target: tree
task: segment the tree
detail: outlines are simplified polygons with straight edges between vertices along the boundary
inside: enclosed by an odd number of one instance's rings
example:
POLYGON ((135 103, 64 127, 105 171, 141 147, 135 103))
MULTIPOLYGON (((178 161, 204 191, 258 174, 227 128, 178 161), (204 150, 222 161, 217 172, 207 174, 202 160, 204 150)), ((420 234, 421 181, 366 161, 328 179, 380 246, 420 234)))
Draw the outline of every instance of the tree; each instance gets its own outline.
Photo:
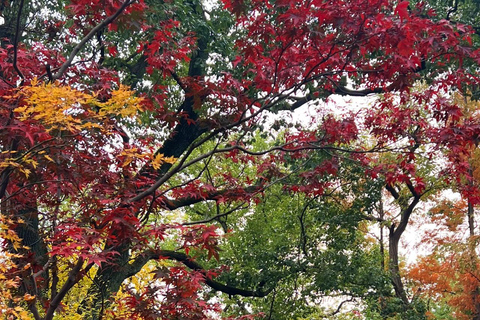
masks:
MULTIPOLYGON (((446 304, 456 318, 476 319, 480 316, 478 290, 478 264, 475 208, 478 204, 478 197, 476 192, 478 181, 478 154, 477 143, 471 145, 468 154, 463 158, 463 163, 467 168, 467 174, 456 182, 456 190, 463 199, 454 201, 453 199, 437 199, 434 206, 427 214, 426 221, 433 222, 437 225, 436 230, 432 230, 427 233, 424 241, 434 247, 430 254, 421 259, 409 270, 409 278, 413 280, 416 286, 420 291, 426 287, 426 294, 434 301, 446 304), (424 285, 420 285, 419 281, 423 281, 424 285)), ((452 98, 462 108, 467 122, 477 117, 476 112, 478 108, 478 103, 456 93, 452 98)))
MULTIPOLYGON (((74 1, 39 12, 33 11, 41 2, 20 0, 5 8, 6 38, 0 51, 1 129, 0 193, 2 216, 7 230, 3 249, 8 260, 3 280, 15 298, 0 310, 6 314, 27 313, 36 320, 67 316, 84 318, 205 319, 219 307, 208 301, 210 290, 246 297, 265 297, 275 293, 279 280, 289 281, 289 276, 275 271, 264 278, 251 276, 251 281, 237 282, 205 267, 210 258, 220 259, 219 245, 221 233, 208 223, 236 213, 247 215, 247 208, 272 211, 276 201, 266 199, 283 189, 299 197, 300 209, 310 210, 311 201, 318 200, 325 225, 333 226, 335 205, 328 200, 328 190, 348 172, 349 161, 372 177, 381 174, 391 195, 399 201, 397 184, 404 184, 414 197, 393 236, 397 242, 424 187, 423 179, 411 168, 418 143, 446 149, 454 166, 478 136, 476 122, 457 124, 462 112, 441 94, 454 90, 465 93, 478 82, 475 73, 480 53, 472 46, 472 29, 461 24, 434 20, 433 12, 422 3, 410 8, 407 1, 366 0, 350 1, 225 1, 208 6, 200 1, 74 1), (384 98, 362 116, 325 114, 312 128, 282 128, 283 133, 268 141, 268 115, 275 117, 336 94, 360 96, 383 92, 384 98), (372 166, 370 152, 397 152, 406 159, 387 166, 372 166), (435 125, 415 115, 420 109, 398 107, 408 101, 419 103, 436 119, 435 125), (365 127, 376 137, 375 145, 367 148, 360 140, 363 118, 365 127), (199 223, 181 221, 190 210, 204 216, 199 223), (424 79, 429 85, 420 93, 411 90, 415 80, 424 79), (151 279, 144 273, 153 269, 151 279)), ((299 237, 306 255, 324 240, 321 230, 313 229, 299 237), (305 240, 308 236, 317 237, 308 250, 305 240)), ((364 241, 333 230, 325 236, 343 240, 331 249, 340 250, 364 241)), ((353 268, 358 276, 366 276, 358 263, 372 258, 360 253, 355 263, 338 262, 340 267, 353 268)), ((324 284, 328 290, 352 290, 350 281, 324 284)), ((354 230, 360 221, 346 219, 343 230, 354 230)), ((341 206, 347 213, 364 199, 349 202, 341 206)), ((303 270, 297 260, 290 273, 303 270)), ((455 177, 465 173, 461 166, 456 166, 455 177)), ((335 261, 339 256, 313 258, 335 261)), ((322 282, 322 273, 309 275, 322 282)), ((369 290, 356 288, 358 296, 369 290)), ((405 301, 401 288, 395 292, 405 301)), ((300 215, 300 229, 306 220, 300 215)), ((273 127, 283 126, 281 119, 273 127)))

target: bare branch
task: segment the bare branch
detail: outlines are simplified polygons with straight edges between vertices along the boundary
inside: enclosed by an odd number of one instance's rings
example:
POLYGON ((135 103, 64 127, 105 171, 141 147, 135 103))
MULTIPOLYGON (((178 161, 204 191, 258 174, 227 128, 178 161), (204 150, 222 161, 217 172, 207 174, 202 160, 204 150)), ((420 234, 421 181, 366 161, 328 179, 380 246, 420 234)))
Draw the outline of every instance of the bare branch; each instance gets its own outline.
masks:
POLYGON ((389 184, 388 183, 385 187, 396 200, 398 200, 400 196, 393 186, 394 185, 389 184))
POLYGON ((227 216, 236 211, 242 209, 246 209, 249 207, 243 206, 246 203, 244 202, 232 209, 220 214, 218 214, 210 218, 198 221, 190 222, 186 222, 181 225, 183 225, 187 226, 191 225, 202 224, 210 222, 217 219, 221 217, 227 216))
POLYGON ((33 278, 34 280, 40 276, 48 270, 48 269, 54 261, 54 256, 53 256, 49 258, 47 262, 43 267, 42 269, 33 274, 33 278))
POLYGON ((359 97, 363 97, 372 94, 376 94, 383 93, 385 90, 381 88, 367 89, 359 90, 355 90, 349 89, 343 86, 337 86, 334 92, 341 95, 355 96, 359 97))
MULTIPOLYGON (((178 185, 173 186, 167 189, 162 191, 162 193, 158 196, 162 196, 164 195, 171 190, 183 187, 192 182, 200 178, 200 177, 206 170, 208 173, 208 167, 212 159, 214 154, 212 153, 211 155, 205 163, 203 167, 194 178, 189 179, 178 185)), ((217 149, 220 142, 219 140, 214 148, 215 151, 217 149)))
POLYGON ((412 201, 407 208, 404 209, 401 215, 401 219, 399 224, 395 231, 395 236, 401 237, 400 236, 404 231, 409 221, 409 219, 414 209, 419 202, 420 200, 420 196, 415 196, 412 201))
POLYGON ((453 8, 452 6, 448 11, 446 16, 446 20, 450 20, 450 16, 454 13, 456 13, 458 9, 458 2, 460 1, 456 0, 455 0, 453 4, 453 8))
POLYGON ((356 298, 352 297, 351 298, 343 301, 338 305, 337 309, 328 315, 330 317, 335 315, 339 313, 341 309, 344 304, 350 302, 354 302, 356 298))

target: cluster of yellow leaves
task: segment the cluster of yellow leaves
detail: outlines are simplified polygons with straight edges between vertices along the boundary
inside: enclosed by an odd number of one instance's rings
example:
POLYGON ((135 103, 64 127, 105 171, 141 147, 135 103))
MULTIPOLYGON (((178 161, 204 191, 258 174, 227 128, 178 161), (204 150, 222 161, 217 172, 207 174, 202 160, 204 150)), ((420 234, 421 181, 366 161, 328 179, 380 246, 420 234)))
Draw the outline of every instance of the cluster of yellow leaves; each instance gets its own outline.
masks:
MULTIPOLYGON (((8 167, 17 169, 27 177, 30 175, 31 171, 28 167, 32 167, 35 169, 39 163, 37 161, 29 157, 29 153, 24 154, 17 157, 11 157, 16 151, 4 151, 0 152, 0 156, 6 155, 7 156, 0 161, 0 173, 4 169, 8 167)), ((42 155, 46 151, 41 151, 42 155)), ((46 155, 43 156, 47 157, 52 159, 46 155)))
POLYGON ((151 163, 154 169, 157 170, 160 168, 163 163, 167 163, 174 164, 177 159, 173 157, 166 157, 160 153, 153 155, 149 152, 143 152, 135 147, 131 148, 123 149, 119 156, 124 157, 122 166, 125 167, 127 166, 135 160, 143 160, 147 161, 151 160, 151 163))
POLYGON ((119 116, 123 118, 130 118, 135 116, 141 109, 141 105, 142 99, 134 96, 133 94, 134 92, 121 85, 119 90, 113 91, 110 98, 107 102, 103 103, 97 102, 96 105, 99 109, 98 115, 102 116, 119 116))
MULTIPOLYGON (((45 84, 34 80, 31 85, 21 89, 16 96, 22 98, 22 105, 13 110, 17 113, 18 119, 22 121, 33 120, 40 122, 47 132, 60 131, 73 133, 94 128, 106 133, 108 126, 103 125, 111 118, 133 118, 141 111, 142 98, 135 97, 133 91, 122 85, 111 93, 111 98, 105 102, 101 102, 94 96, 80 91, 69 86, 61 86, 54 83, 45 84)), ((13 158, 12 154, 4 154, 12 151, 5 151, 0 154, 0 172, 7 168, 13 168, 21 172, 28 178, 31 172, 31 168, 36 168, 38 162, 34 160, 31 151, 13 158)), ((35 152, 53 163, 55 161, 44 151, 35 152)))
MULTIPOLYGON (((97 268, 90 268, 88 275, 82 278, 78 284, 70 290, 62 301, 62 307, 55 315, 54 320, 66 319, 71 320, 82 320, 84 317, 76 312, 82 303, 89 303, 88 299, 93 299, 93 296, 88 296, 88 289, 92 284, 97 268)), ((154 273, 156 268, 160 265, 166 265, 170 262, 164 261, 158 261, 156 262, 150 262, 145 265, 139 273, 125 281, 123 288, 126 286, 138 293, 144 292, 146 287, 155 280, 154 273)), ((135 319, 140 320, 141 318, 133 314, 133 310, 125 304, 125 300, 130 296, 122 287, 117 293, 113 303, 109 306, 108 310, 104 310, 103 319, 109 320, 118 319, 135 319)), ((68 277, 68 268, 63 268, 73 262, 68 259, 58 259, 60 283, 68 277)))
POLYGON ((160 267, 165 267, 173 265, 169 260, 161 260, 159 261, 151 261, 144 266, 139 273, 125 281, 115 297, 114 302, 109 310, 105 313, 105 320, 123 319, 136 320, 143 320, 144 318, 134 312, 125 302, 128 299, 130 295, 125 288, 127 288, 139 295, 145 292, 150 284, 156 281, 158 285, 158 279, 156 279, 155 274, 156 270, 160 267))
MULTIPOLYGON (((85 318, 77 312, 82 303, 88 303, 88 299, 93 299, 94 297, 88 295, 88 289, 92 285, 95 274, 97 271, 96 267, 90 269, 88 273, 68 292, 62 301, 61 308, 58 309, 53 319, 58 320, 66 319, 69 320, 82 320, 85 318)), ((60 283, 64 283, 68 277, 68 274, 70 270, 70 266, 77 261, 78 257, 74 256, 67 258, 62 258, 57 256, 58 273, 59 281, 60 283)), ((87 260, 84 266, 85 267, 88 262, 87 260)))
POLYGON ((22 246, 20 237, 13 231, 11 226, 15 224, 21 224, 25 222, 21 219, 17 219, 14 222, 11 218, 7 218, 2 215, 0 215, 0 238, 10 242, 10 243, 14 248, 14 249, 18 251, 22 246))
POLYGON ((463 200, 457 200, 453 201, 445 200, 441 200, 437 205, 430 209, 431 218, 432 222, 441 223, 447 227, 449 231, 456 232, 461 225, 465 219, 465 211, 468 204, 463 200))
POLYGON ((127 166, 135 160, 147 160, 151 157, 150 153, 146 152, 142 152, 139 148, 134 147, 132 148, 127 148, 123 149, 119 156, 124 157, 122 167, 126 167, 127 166))
POLYGON ((18 94, 23 96, 25 104, 13 110, 19 114, 19 119, 23 121, 30 119, 39 121, 46 127, 47 131, 58 130, 65 130, 71 132, 77 132, 81 130, 93 128, 102 128, 101 123, 108 117, 133 117, 142 109, 141 106, 142 99, 134 96, 134 92, 126 87, 121 85, 118 90, 113 91, 110 99, 105 102, 101 102, 94 96, 80 91, 69 86, 62 86, 55 84, 40 84, 36 81, 32 81, 32 86, 24 87, 18 94))
MULTIPOLYGON (((22 280, 19 277, 12 274, 11 270, 15 269, 16 265, 13 260, 13 259, 21 257, 19 255, 8 252, 0 252, 0 315, 2 319, 11 319, 30 320, 31 318, 26 310, 21 306, 21 302, 35 299, 32 295, 16 296, 15 292, 22 280)), ((10 243, 17 250, 22 247, 21 240, 10 226, 14 224, 13 220, 0 215, 0 238, 10 243)), ((15 223, 24 223, 20 220, 15 223)))
POLYGON ((452 97, 451 99, 453 104, 454 104, 460 107, 465 117, 466 120, 470 117, 472 117, 478 119, 480 116, 480 102, 469 98, 470 93, 467 93, 467 95, 463 95, 459 92, 454 92, 452 97))
POLYGON ((35 80, 31 86, 24 87, 20 94, 25 95, 25 105, 17 108, 14 111, 20 114, 19 119, 23 121, 30 119, 36 120, 42 122, 48 130, 58 129, 70 131, 71 132, 82 129, 82 122, 77 116, 84 113, 83 106, 94 103, 94 98, 87 94, 83 93, 68 86, 65 87, 52 84, 47 84, 37 85, 35 80))
POLYGON ((173 157, 165 157, 164 155, 159 153, 160 154, 155 155, 152 161, 152 165, 155 170, 158 170, 164 162, 165 163, 173 164, 175 163, 177 159, 172 156, 173 157))

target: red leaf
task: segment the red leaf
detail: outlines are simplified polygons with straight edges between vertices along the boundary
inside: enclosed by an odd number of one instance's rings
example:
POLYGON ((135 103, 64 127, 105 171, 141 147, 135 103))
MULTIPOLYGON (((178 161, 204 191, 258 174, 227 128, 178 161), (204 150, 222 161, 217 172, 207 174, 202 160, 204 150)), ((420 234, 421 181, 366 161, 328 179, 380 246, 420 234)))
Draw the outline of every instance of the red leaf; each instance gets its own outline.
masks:
POLYGON ((399 15, 401 20, 403 21, 405 19, 406 21, 409 17, 408 9, 409 3, 409 1, 403 1, 399 3, 395 9, 395 14, 397 14, 399 15))
POLYGON ((116 57, 116 56, 118 53, 117 48, 114 46, 110 46, 108 49, 110 54, 112 57, 116 57))

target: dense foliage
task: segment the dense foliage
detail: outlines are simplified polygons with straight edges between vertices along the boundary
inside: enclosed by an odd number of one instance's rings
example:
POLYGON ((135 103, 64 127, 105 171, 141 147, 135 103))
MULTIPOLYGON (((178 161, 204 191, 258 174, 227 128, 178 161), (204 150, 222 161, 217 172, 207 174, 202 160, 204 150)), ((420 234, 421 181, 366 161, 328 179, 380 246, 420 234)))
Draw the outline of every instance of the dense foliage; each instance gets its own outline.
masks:
POLYGON ((478 152, 480 129, 477 99, 479 95, 478 1, 314 0, 226 0, 220 1, 182 0, 69 0, 13 0, 0 2, 3 23, 0 27, 0 232, 2 248, 0 262, 0 315, 6 319, 384 319, 480 319, 478 240, 475 209, 480 202, 478 152), (423 235, 421 248, 405 251, 403 241, 411 232, 423 235))

